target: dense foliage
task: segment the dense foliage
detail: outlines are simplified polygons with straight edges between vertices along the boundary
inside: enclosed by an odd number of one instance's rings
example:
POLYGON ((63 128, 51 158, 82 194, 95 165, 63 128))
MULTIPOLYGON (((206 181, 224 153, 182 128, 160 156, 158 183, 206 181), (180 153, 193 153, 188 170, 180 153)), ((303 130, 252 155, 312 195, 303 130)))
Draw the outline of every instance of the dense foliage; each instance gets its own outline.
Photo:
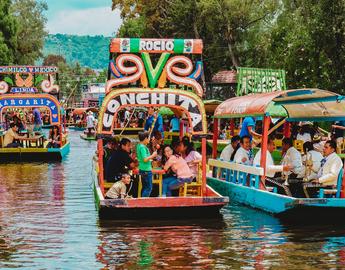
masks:
POLYGON ((0 0, 0 64, 4 65, 15 64, 33 64, 38 58, 42 56, 42 51, 46 34, 44 29, 46 21, 46 19, 43 15, 43 11, 47 9, 46 3, 44 2, 33 0, 0 0))
POLYGON ((63 55, 67 62, 67 63, 72 64, 78 62, 81 66, 88 67, 96 69, 102 69, 107 68, 108 62, 109 54, 108 50, 110 42, 110 38, 102 36, 82 36, 59 34, 54 35, 49 35, 46 39, 44 50, 44 55, 46 56, 50 54, 63 55))
POLYGON ((119 37, 131 37, 135 36, 159 38, 165 37, 180 38, 200 38, 204 40, 205 47, 203 56, 206 68, 206 79, 210 80, 211 75, 220 70, 234 68, 241 66, 273 68, 281 68, 287 70, 288 87, 316 87, 333 90, 342 93, 345 85, 344 75, 345 61, 344 47, 345 31, 345 0, 339 0, 238 0, 113 0, 112 7, 120 9, 123 23, 118 32, 119 37))

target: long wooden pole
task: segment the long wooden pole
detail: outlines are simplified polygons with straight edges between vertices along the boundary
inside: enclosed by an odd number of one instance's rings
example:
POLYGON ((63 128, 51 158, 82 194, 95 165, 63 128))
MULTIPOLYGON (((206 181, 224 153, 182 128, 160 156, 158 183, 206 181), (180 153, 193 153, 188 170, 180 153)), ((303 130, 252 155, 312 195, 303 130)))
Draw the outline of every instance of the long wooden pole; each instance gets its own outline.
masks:
POLYGON ((263 130, 261 146, 261 151, 260 168, 261 166, 264 170, 264 174, 261 178, 260 186, 260 189, 265 189, 266 168, 267 147, 268 143, 269 128, 270 122, 270 117, 268 116, 264 116, 263 123, 263 130))
POLYGON ((207 156, 206 149, 206 139, 205 135, 202 139, 202 172, 202 192, 203 196, 206 196, 206 163, 207 156))
POLYGON ((98 155, 99 173, 99 177, 98 175, 99 183, 100 187, 103 195, 104 195, 104 175, 103 152, 103 143, 102 139, 98 139, 98 155))
POLYGON ((215 118, 214 117, 213 130, 213 134, 212 155, 213 159, 216 159, 217 157, 217 145, 218 133, 219 119, 215 118))

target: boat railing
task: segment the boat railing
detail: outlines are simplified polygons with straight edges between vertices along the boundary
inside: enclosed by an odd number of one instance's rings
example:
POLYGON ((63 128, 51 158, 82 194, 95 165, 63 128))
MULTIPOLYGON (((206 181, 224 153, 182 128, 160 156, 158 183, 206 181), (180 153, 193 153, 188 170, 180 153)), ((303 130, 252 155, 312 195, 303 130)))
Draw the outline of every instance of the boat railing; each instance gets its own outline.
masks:
POLYGON ((234 163, 236 162, 231 162, 214 159, 209 159, 208 164, 212 173, 212 177, 225 180, 225 181, 233 183, 240 184, 252 187, 259 188, 260 182, 260 178, 264 175, 264 171, 262 167, 257 167, 249 165, 234 163))

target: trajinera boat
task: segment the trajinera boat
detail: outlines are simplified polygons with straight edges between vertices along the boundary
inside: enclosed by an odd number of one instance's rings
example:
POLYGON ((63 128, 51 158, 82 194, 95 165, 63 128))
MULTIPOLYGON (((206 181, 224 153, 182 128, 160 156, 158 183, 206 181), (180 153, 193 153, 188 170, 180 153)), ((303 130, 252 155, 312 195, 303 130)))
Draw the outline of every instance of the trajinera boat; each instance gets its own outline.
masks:
MULTIPOLYGON (((202 101, 203 89, 198 82, 202 72, 202 62, 198 60, 194 71, 192 59, 186 56, 194 54, 196 58, 201 58, 203 44, 201 40, 159 39, 112 39, 110 47, 110 55, 109 76, 106 86, 106 95, 99 113, 97 136, 98 136, 98 155, 94 160, 95 173, 94 178, 94 194, 96 204, 100 217, 117 219, 126 218, 132 219, 143 218, 181 218, 218 216, 221 208, 228 202, 228 198, 220 195, 206 184, 206 121, 204 105, 202 101), (164 171, 159 168, 153 168, 153 187, 158 186, 159 191, 156 197, 149 197, 141 198, 140 192, 132 198, 118 199, 105 199, 105 194, 113 183, 105 182, 104 177, 103 148, 105 139, 113 136, 120 110, 128 110, 137 108, 164 107, 162 106, 183 112, 189 125, 188 129, 193 138, 202 140, 202 161, 196 181, 180 186, 179 197, 161 197, 162 184, 164 171), (154 69, 150 57, 158 60, 154 69)), ((139 186, 142 181, 139 176, 139 186)))
POLYGON ((277 91, 269 93, 259 93, 228 99, 218 106, 214 115, 214 132, 213 147, 216 148, 218 133, 218 124, 221 119, 230 119, 248 117, 259 117, 263 119, 260 166, 258 167, 216 159, 217 154, 214 150, 213 158, 208 161, 212 174, 207 176, 207 183, 224 196, 229 196, 231 202, 238 202, 273 214, 286 220, 304 222, 317 219, 317 222, 327 221, 338 222, 342 220, 340 217, 345 214, 345 180, 343 174, 343 169, 339 172, 337 184, 333 189, 327 190, 320 186, 310 184, 307 179, 300 180, 294 179, 271 186, 267 185, 268 181, 266 174, 266 164, 267 144, 270 131, 271 118, 281 118, 288 123, 303 121, 319 122, 345 120, 345 102, 344 97, 333 92, 316 89, 299 89, 295 90, 277 91), (309 197, 306 189, 311 186, 319 189, 315 196, 309 197), (295 192, 294 188, 301 192, 295 192))
POLYGON ((61 160, 70 151, 70 145, 65 127, 63 123, 62 109, 59 102, 59 87, 55 82, 58 77, 58 71, 57 67, 43 66, 1 66, 0 72, 0 162, 19 161, 48 161, 61 160), (42 113, 47 125, 47 119, 49 119, 50 131, 42 132, 42 113), (6 132, 11 132, 12 136, 6 136, 6 132))

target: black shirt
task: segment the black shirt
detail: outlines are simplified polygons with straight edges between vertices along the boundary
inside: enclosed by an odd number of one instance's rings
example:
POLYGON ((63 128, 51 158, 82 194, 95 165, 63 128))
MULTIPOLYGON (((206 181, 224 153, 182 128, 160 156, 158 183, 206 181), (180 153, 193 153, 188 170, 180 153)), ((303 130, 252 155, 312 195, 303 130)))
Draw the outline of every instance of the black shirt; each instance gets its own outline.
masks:
POLYGON ((123 150, 115 150, 117 151, 113 152, 111 156, 106 165, 106 171, 105 169, 106 175, 106 180, 109 181, 113 181, 115 180, 115 176, 118 176, 123 173, 128 173, 129 169, 130 169, 130 165, 133 161, 134 160, 130 157, 129 153, 123 150))

